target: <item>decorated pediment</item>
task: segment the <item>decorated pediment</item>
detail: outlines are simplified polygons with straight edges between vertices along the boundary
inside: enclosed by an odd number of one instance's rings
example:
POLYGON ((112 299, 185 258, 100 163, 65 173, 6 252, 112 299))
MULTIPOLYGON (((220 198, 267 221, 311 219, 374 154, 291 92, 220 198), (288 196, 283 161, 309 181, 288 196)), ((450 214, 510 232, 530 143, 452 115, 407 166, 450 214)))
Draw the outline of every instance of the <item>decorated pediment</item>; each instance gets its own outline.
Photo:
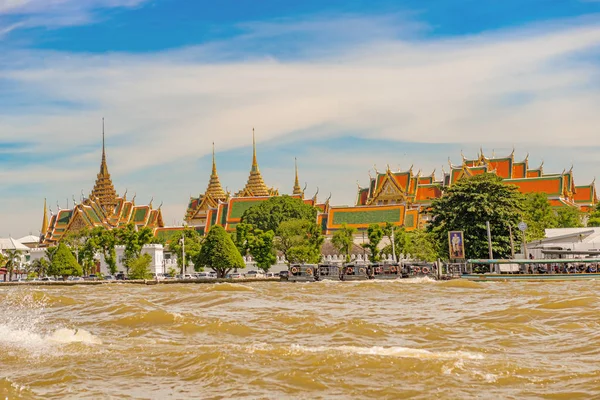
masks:
POLYGON ((380 185, 377 191, 369 203, 370 204, 376 204, 379 202, 396 202, 398 203, 406 201, 406 194, 395 182, 388 174, 380 185))

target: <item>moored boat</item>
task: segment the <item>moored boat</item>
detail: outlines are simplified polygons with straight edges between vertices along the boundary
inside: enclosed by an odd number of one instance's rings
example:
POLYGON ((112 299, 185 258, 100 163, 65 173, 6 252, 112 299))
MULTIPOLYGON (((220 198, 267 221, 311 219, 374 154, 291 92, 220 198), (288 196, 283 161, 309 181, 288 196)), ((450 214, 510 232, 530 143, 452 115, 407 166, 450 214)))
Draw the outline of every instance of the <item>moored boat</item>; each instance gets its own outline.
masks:
POLYGON ((335 265, 326 264, 322 264, 318 266, 318 273, 316 277, 319 281, 328 280, 335 280, 339 281, 341 273, 339 266, 335 265))
POLYGON ((487 259, 467 260, 466 269, 460 276, 461 279, 476 281, 556 281, 579 280, 591 280, 600 279, 600 258, 584 258, 578 259, 572 258, 562 259, 533 259, 511 260, 497 260, 487 259), (472 271, 480 271, 476 274, 472 271))
POLYGON ((366 265, 348 264, 344 264, 342 268, 341 280, 346 281, 351 281, 368 280, 370 275, 369 271, 369 267, 366 265))
POLYGON ((371 278, 377 280, 383 280, 398 279, 403 277, 402 272, 402 267, 397 263, 387 264, 381 263, 376 263, 371 265, 370 272, 371 270, 371 278))
POLYGON ((292 264, 289 268, 289 272, 287 280, 293 282, 313 282, 316 280, 315 275, 317 271, 318 266, 313 264, 292 264))

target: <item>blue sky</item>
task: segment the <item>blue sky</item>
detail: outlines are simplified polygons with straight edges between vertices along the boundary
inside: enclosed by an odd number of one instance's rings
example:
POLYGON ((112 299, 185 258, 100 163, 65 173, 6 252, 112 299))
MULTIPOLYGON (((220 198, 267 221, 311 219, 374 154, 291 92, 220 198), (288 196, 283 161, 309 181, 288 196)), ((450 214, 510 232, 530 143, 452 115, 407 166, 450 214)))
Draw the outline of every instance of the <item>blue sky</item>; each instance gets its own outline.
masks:
POLYGON ((166 223, 180 224, 189 195, 204 192, 210 172, 211 141, 216 143, 218 169, 223 184, 233 192, 243 187, 251 165, 251 128, 256 127, 259 163, 266 183, 284 193, 292 190, 294 157, 298 157, 301 181, 306 181, 308 194, 332 195, 332 204, 353 204, 358 183, 367 185, 369 170, 411 167, 426 174, 448 168, 448 158, 459 164, 461 151, 473 157, 482 146, 486 154, 509 154, 515 146, 517 159, 529 153, 530 164, 544 163, 547 172, 560 172, 573 164, 576 184, 586 184, 598 174, 597 149, 600 145, 600 0, 520 0, 297 1, 223 0, 219 1, 145 0, 0 0, 0 236, 38 234, 44 197, 53 209, 91 190, 100 161, 101 117, 106 117, 109 168, 118 192, 137 193, 137 202, 162 202, 166 223))

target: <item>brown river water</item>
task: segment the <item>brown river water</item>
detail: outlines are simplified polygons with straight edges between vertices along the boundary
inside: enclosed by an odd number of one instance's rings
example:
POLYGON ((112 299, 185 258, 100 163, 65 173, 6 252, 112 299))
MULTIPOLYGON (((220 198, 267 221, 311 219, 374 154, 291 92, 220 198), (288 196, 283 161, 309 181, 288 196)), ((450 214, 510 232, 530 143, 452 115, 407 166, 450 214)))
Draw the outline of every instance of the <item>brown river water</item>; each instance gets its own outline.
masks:
POLYGON ((405 398, 428 399, 577 399, 600 398, 600 282, 500 282, 435 281, 419 279, 395 281, 288 283, 273 282, 238 284, 177 284, 152 286, 116 284, 64 287, 0 287, 0 398, 17 399, 113 398, 122 399, 240 398, 245 399, 388 399, 405 398))

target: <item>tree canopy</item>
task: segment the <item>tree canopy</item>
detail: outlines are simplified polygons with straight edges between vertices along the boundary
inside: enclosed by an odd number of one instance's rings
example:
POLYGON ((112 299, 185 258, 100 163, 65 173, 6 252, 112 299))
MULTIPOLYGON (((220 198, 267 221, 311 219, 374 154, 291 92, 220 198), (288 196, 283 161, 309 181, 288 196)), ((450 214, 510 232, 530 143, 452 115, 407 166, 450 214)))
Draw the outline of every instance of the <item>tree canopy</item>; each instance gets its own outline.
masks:
POLYGON ((246 210, 242 216, 241 222, 251 224, 255 229, 259 229, 265 232, 270 230, 276 232, 280 224, 285 221, 296 219, 300 219, 312 221, 316 221, 317 209, 314 207, 305 203, 300 199, 284 195, 282 196, 274 196, 246 210))
POLYGON ((194 229, 187 227, 183 230, 176 233, 169 239, 168 244, 169 248, 177 257, 177 262, 182 274, 183 272, 183 251, 185 246, 185 251, 186 265, 191 261, 194 265, 195 270, 201 270, 201 266, 199 265, 198 258, 204 238, 194 229), (183 237, 185 237, 185 241, 181 242, 183 237))
POLYGON ((201 248, 198 259, 198 266, 212 268, 217 274, 218 278, 224 278, 233 268, 244 268, 245 264, 241 255, 234 243, 230 235, 226 232, 224 228, 219 225, 214 225, 209 231, 201 248))
POLYGON ((523 220, 527 223, 526 238, 529 241, 541 239, 545 237, 545 229, 557 227, 558 223, 557 214, 553 209, 547 197, 544 193, 535 192, 533 193, 529 193, 525 196, 523 220))
POLYGON ((123 266, 124 264, 129 274, 130 263, 140 257, 141 251, 144 245, 156 242, 158 240, 154 237, 152 229, 148 227, 137 228, 133 223, 129 223, 125 227, 115 230, 114 234, 120 244, 124 245, 123 266))
POLYGON ((321 230, 315 222, 307 220, 295 219, 282 222, 279 226, 275 240, 275 247, 282 252, 288 263, 318 263, 321 258, 321 247, 324 240, 321 230))
POLYGON ((331 240, 333 245, 346 257, 346 262, 350 262, 350 256, 353 243, 353 236, 356 230, 355 228, 349 227, 344 223, 341 228, 335 231, 333 235, 331 240))
POLYGON ((129 274, 128 275, 130 279, 151 279, 152 275, 149 268, 152 261, 152 257, 148 254, 144 254, 130 262, 129 274))
POLYGON ((266 272, 269 270, 272 265, 276 263, 277 259, 273 245, 274 243, 274 235, 273 231, 264 232, 259 229, 255 229, 251 237, 249 248, 250 253, 256 263, 256 266, 266 272))
POLYGON ((575 207, 561 207, 556 209, 557 223, 557 228, 572 228, 583 227, 582 218, 582 214, 580 210, 575 207))
POLYGON ((369 242, 363 244, 362 246, 370 251, 371 256, 370 258, 372 262, 378 262, 380 257, 378 247, 384 235, 384 229, 378 224, 372 224, 368 226, 367 233, 369 242))
POLYGON ((72 252, 65 244, 61 242, 54 253, 47 271, 49 275, 56 276, 61 276, 65 278, 69 276, 78 276, 82 275, 82 269, 72 252))
POLYGON ((501 178, 491 172, 461 179, 448 188, 442 197, 434 200, 431 207, 432 220, 427 229, 437 241, 442 258, 448 258, 448 231, 464 231, 464 239, 465 251, 467 258, 489 258, 486 225, 487 220, 490 224, 493 254, 496 259, 510 256, 511 252, 510 244, 509 225, 515 232, 524 210, 524 197, 518 190, 517 186, 504 184, 501 178))

